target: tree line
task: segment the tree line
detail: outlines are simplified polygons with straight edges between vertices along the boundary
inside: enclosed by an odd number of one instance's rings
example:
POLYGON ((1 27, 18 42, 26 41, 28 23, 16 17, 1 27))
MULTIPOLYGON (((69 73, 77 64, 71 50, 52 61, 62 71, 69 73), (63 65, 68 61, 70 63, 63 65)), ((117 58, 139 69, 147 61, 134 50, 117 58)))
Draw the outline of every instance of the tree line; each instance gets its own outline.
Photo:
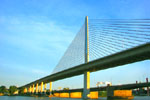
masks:
POLYGON ((10 86, 8 90, 6 87, 7 86, 0 86, 0 93, 4 95, 12 95, 18 90, 16 86, 10 86))

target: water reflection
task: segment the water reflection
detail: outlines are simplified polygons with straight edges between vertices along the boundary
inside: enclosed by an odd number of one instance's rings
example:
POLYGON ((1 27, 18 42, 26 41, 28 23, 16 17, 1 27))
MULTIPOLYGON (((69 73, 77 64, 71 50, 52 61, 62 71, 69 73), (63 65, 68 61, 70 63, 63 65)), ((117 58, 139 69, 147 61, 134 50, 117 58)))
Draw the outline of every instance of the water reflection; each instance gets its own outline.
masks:
MULTIPOLYGON (((149 97, 147 96, 136 96, 136 98, 135 96, 133 100, 150 100, 150 95, 149 97)), ((60 98, 52 97, 54 98, 49 98, 49 100, 82 100, 84 99, 80 99, 66 98, 60 98)), ((89 99, 92 100, 113 100, 111 99, 108 99, 105 97, 101 98, 95 99, 89 99)), ((114 100, 130 100, 128 99, 113 99, 114 100)), ((46 99, 45 98, 45 100, 46 100, 46 99)))
MULTIPOLYGON (((82 100, 84 99, 80 99, 66 98, 61 98, 51 97, 53 98, 45 97, 32 97, 18 96, 0 96, 0 100, 82 100)), ((135 96, 133 100, 150 100, 150 95, 149 97, 147 96, 136 96, 136 98, 135 96)), ((100 98, 98 99, 89 99, 92 100, 107 100, 107 98, 100 98)), ((124 99, 120 99, 121 100, 126 100, 124 99)), ((118 99, 116 99, 116 100, 120 100, 118 99)), ((115 100, 114 98, 113 100, 115 100)))

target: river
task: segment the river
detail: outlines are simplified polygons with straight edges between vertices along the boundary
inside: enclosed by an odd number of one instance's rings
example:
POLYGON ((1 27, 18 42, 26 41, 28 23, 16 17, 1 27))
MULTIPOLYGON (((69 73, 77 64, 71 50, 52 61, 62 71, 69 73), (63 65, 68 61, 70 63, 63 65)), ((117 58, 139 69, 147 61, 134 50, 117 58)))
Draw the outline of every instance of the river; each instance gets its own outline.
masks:
MULTIPOLYGON (((0 96, 0 100, 81 100, 83 99, 79 99, 65 98, 56 98, 42 97, 33 97, 19 96, 0 96)), ((135 96, 133 100, 150 100, 150 95, 149 97, 147 96, 136 96, 136 98, 135 96)), ((108 100, 105 98, 100 98, 97 100, 108 100)), ((96 100, 95 98, 94 100, 96 100)))

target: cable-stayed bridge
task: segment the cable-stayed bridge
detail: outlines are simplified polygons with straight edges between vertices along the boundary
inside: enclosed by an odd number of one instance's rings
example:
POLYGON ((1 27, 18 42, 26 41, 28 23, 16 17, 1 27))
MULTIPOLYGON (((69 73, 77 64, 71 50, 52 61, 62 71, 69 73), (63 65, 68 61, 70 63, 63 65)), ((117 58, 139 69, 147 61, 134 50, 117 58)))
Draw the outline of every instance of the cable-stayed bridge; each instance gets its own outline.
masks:
POLYGON ((150 59, 150 19, 88 19, 88 17, 86 17, 85 22, 68 48, 53 71, 51 75, 42 78, 25 85, 19 88, 25 87, 26 91, 33 92, 39 92, 39 85, 40 87, 40 91, 42 92, 46 90, 46 84, 50 82, 50 93, 52 90, 52 82, 62 79, 78 75, 84 74, 84 79, 83 98, 87 98, 90 92, 90 73, 93 72, 119 66, 144 60, 150 59), (44 83, 44 87, 43 89, 43 85, 44 83))

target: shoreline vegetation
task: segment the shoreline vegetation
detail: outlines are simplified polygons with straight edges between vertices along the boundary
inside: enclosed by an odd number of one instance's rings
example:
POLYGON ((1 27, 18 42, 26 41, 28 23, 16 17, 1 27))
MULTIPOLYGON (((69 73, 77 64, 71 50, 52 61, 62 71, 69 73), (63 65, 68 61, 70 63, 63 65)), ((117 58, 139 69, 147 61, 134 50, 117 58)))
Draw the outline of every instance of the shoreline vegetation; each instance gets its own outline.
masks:
MULTIPOLYGON (((0 96, 23 96, 38 97, 55 97, 54 93, 56 92, 54 91, 52 91, 52 95, 49 95, 49 91, 48 90, 45 94, 44 92, 42 93, 39 92, 38 94, 34 93, 24 93, 24 88, 22 88, 18 90, 16 86, 11 86, 8 88, 7 88, 4 86, 0 86, 0 96)), ((143 90, 140 94, 140 91, 138 94, 136 90, 132 90, 133 97, 134 96, 146 96, 147 95, 146 91, 143 90)), ((98 97, 107 97, 107 91, 98 91, 98 97)))
POLYGON ((16 86, 11 86, 8 88, 5 87, 7 86, 0 86, 0 96, 9 96, 18 94, 18 90, 16 86))

